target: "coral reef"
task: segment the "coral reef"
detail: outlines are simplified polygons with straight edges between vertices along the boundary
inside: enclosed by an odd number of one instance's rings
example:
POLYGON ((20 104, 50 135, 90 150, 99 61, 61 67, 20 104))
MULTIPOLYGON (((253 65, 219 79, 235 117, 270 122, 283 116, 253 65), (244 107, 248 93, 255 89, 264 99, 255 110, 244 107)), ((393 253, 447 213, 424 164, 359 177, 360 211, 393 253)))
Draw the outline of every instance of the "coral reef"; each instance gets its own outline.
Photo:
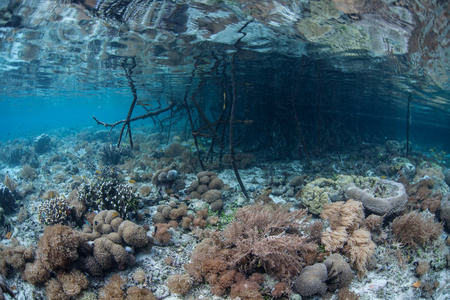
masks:
POLYGON ((48 225, 59 224, 64 224, 66 225, 73 220, 74 215, 72 209, 69 205, 67 199, 63 196, 59 196, 48 199, 43 200, 43 201, 39 207, 39 221, 44 224, 48 225))
POLYGON ((404 186, 400 183, 388 180, 380 179, 368 189, 360 188, 353 184, 349 185, 345 190, 346 196, 350 199, 361 201, 366 209, 376 214, 389 216, 397 214, 405 209, 408 198, 404 186))
POLYGON ((184 189, 185 185, 184 181, 179 176, 178 172, 172 167, 168 167, 157 171, 153 176, 151 181, 153 185, 154 185, 158 188, 160 195, 164 195, 165 193, 170 194, 177 192, 179 190, 184 189))
POLYGON ((150 300, 158 300, 153 293, 145 288, 140 288, 135 286, 127 287, 124 279, 118 274, 114 274, 110 279, 109 283, 103 287, 99 291, 98 300, 108 300, 112 299, 117 300, 139 300, 143 299, 150 300))
POLYGON ((118 147, 114 145, 108 144, 103 144, 101 148, 100 149, 99 154, 101 158, 101 161, 106 165, 116 165, 122 162, 122 161, 125 156, 129 156, 131 153, 131 149, 128 147, 118 147))
POLYGON ((197 173, 197 180, 192 181, 190 185, 186 190, 186 191, 191 199, 201 199, 205 201, 209 204, 212 211, 217 211, 223 208, 222 194, 221 190, 223 189, 224 185, 223 181, 219 178, 218 178, 216 173, 209 171, 205 171, 197 173))
POLYGON ((172 293, 181 294, 179 295, 184 295, 189 292, 192 287, 193 280, 189 275, 185 274, 173 274, 168 277, 167 282, 167 286, 172 293))
POLYGON ((0 207, 5 211, 3 212, 9 213, 13 211, 16 206, 16 200, 14 195, 9 188, 1 183, 0 184, 0 207))
POLYGON ((418 213, 416 210, 396 218, 395 218, 391 225, 393 234, 402 243, 412 247, 423 246, 438 238, 442 232, 443 224, 435 222, 433 216, 428 216, 424 213, 418 213))
POLYGON ((34 141, 34 149, 35 153, 42 154, 48 151, 52 148, 51 137, 46 134, 41 134, 41 135, 37 137, 34 141))
POLYGON ((119 183, 117 179, 111 178, 108 179, 101 177, 96 179, 91 183, 84 183, 78 190, 78 200, 85 204, 88 209, 100 211, 103 210, 116 210, 123 219, 129 219, 133 217, 136 212, 138 201, 138 196, 133 191, 132 185, 119 183))
POLYGON ((20 244, 15 238, 11 238, 11 246, 5 246, 2 244, 0 244, 0 275, 4 276, 6 277, 11 270, 18 270, 23 271, 26 263, 33 260, 35 254, 33 249, 22 246, 20 244))
POLYGON ((441 206, 439 212, 440 212, 439 215, 441 221, 443 221, 446 226, 447 230, 450 231, 450 193, 447 193, 443 198, 441 202, 441 206))

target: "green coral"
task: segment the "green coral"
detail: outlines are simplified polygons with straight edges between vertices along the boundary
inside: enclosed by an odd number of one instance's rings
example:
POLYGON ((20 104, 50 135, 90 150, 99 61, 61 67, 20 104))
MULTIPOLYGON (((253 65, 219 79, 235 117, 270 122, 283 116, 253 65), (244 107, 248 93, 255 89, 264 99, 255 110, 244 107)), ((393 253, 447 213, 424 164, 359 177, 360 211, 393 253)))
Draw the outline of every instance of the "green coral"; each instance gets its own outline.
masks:
POLYGON ((327 178, 319 178, 307 184, 303 189, 300 196, 300 200, 304 206, 308 207, 309 212, 313 214, 320 214, 322 211, 325 204, 332 202, 345 200, 345 188, 350 184, 354 184, 358 187, 364 189, 373 187, 379 179, 375 177, 366 177, 351 175, 334 175, 331 179, 327 178))

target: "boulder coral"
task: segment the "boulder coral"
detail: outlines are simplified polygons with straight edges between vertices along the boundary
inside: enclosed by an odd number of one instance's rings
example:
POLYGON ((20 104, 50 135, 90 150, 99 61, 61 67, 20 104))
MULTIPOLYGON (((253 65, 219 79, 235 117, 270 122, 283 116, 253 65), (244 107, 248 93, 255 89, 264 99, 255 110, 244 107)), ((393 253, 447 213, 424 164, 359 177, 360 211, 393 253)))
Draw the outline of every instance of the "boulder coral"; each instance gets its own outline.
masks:
POLYGON ((327 268, 325 264, 321 263, 318 263, 311 266, 308 266, 304 268, 300 275, 295 281, 293 285, 293 289, 303 297, 311 296, 317 294, 325 294, 328 288, 326 282, 328 278, 327 268))
POLYGON ((201 199, 205 201, 209 204, 212 211, 217 211, 223 209, 222 192, 224 185, 222 179, 218 178, 216 173, 209 171, 202 171, 197 174, 197 180, 192 181, 190 185, 187 190, 190 198, 197 199, 201 199))

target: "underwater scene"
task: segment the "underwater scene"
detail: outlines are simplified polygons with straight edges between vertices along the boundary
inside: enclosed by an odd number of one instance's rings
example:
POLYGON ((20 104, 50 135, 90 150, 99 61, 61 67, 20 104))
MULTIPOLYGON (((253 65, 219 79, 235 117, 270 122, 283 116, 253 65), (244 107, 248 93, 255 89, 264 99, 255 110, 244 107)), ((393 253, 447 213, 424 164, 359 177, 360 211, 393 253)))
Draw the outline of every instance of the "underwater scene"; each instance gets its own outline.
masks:
POLYGON ((450 1, 434 0, 2 0, 0 10, 0 299, 73 300, 218 299, 333 299, 450 299, 450 1))

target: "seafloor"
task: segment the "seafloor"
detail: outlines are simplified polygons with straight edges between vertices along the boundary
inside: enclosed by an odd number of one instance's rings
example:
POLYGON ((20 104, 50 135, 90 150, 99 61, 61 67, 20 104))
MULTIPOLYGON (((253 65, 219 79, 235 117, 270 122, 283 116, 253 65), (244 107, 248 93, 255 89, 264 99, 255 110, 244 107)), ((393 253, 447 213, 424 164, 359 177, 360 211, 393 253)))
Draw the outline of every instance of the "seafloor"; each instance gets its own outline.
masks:
MULTIPOLYGON (((449 195, 450 174, 448 170, 450 157, 444 152, 433 149, 421 149, 415 144, 408 158, 404 158, 404 148, 401 141, 388 141, 384 144, 363 144, 344 153, 322 154, 308 160, 260 161, 257 155, 240 152, 237 161, 240 175, 251 199, 246 198, 225 155, 222 163, 205 164, 209 171, 222 180, 224 185, 219 185, 218 203, 200 193, 192 193, 198 188, 193 183, 201 169, 196 158, 196 149, 190 140, 184 141, 182 134, 147 134, 144 127, 134 131, 134 150, 117 152, 109 146, 117 142, 117 134, 92 128, 79 132, 61 129, 39 137, 20 138, 2 143, 0 155, 0 178, 5 181, 1 189, 11 191, 8 197, 2 194, 1 257, 1 273, 5 278, 2 284, 6 299, 11 299, 5 288, 9 286, 17 299, 109 299, 104 287, 108 284, 112 292, 111 277, 117 273, 123 280, 117 285, 123 299, 131 299, 131 286, 148 289, 158 299, 226 299, 232 297, 243 299, 285 299, 317 298, 332 299, 450 299, 450 241, 448 237, 450 208, 449 195), (256 201, 261 201, 275 208, 275 203, 292 211, 307 208, 314 213, 306 223, 322 222, 322 236, 312 240, 317 249, 313 260, 303 261, 303 267, 322 262, 332 253, 340 253, 351 266, 354 275, 348 287, 304 297, 300 296, 295 285, 297 275, 290 278, 279 276, 275 267, 265 268, 263 259, 251 267, 240 266, 237 270, 247 275, 253 271, 264 274, 252 295, 241 293, 231 284, 220 290, 212 277, 196 280, 188 276, 177 279, 188 286, 184 289, 174 287, 173 274, 188 274, 184 267, 190 260, 193 251, 204 238, 217 238, 233 220, 233 212, 256 201), (100 184, 106 184, 102 178, 114 177, 113 182, 128 187, 136 199, 126 212, 121 208, 121 216, 141 225, 152 238, 153 247, 130 247, 131 242, 118 241, 136 258, 126 263, 113 262, 96 276, 83 267, 78 259, 82 254, 77 252, 69 261, 54 268, 46 267, 49 274, 47 280, 30 279, 29 268, 38 261, 56 259, 57 251, 43 254, 42 237, 45 229, 53 224, 62 223, 78 231, 97 225, 92 213, 101 200, 83 198, 81 190, 100 184), (311 203, 328 187, 326 199, 334 202, 347 200, 342 191, 345 187, 332 184, 343 180, 341 175, 353 175, 352 180, 371 177, 403 183, 408 194, 408 202, 395 212, 387 212, 378 227, 370 231, 374 248, 368 251, 370 257, 361 262, 354 258, 362 253, 353 253, 349 240, 329 251, 332 247, 323 242, 328 234, 334 230, 331 219, 320 218, 323 204, 311 203), (435 233, 429 234, 417 224, 409 224, 410 228, 394 231, 392 225, 399 217, 418 211, 420 217, 435 233), (60 274, 74 274, 76 268, 81 270, 88 282, 87 286, 70 289, 63 285, 64 277, 60 274), (166 176, 156 176, 162 171, 176 170, 177 185, 166 176), (331 184, 317 184, 312 196, 306 192, 321 178, 331 179, 331 184), (278 294, 273 292, 281 278, 286 278, 286 289, 278 294), (73 199, 86 202, 83 208, 71 207, 73 199), (51 291, 51 283, 59 282, 59 294, 51 291), (171 227, 155 226, 155 222, 170 223, 171 227), (60 199, 60 206, 52 206, 51 199, 60 199), (36 250, 26 257, 24 247, 36 250), (208 214, 202 217, 198 211, 209 208, 208 214), (173 287, 168 286, 168 277, 173 287), (12 195, 14 201, 7 200, 12 195)), ((372 213, 366 209, 357 226, 372 213)), ((294 231, 296 235, 308 238, 308 232, 294 231)), ((252 253, 256 261, 265 254, 252 253)), ((209 146, 205 143, 200 150, 206 152, 209 146)), ((152 299, 147 295, 132 299, 152 299)), ((62 245, 50 243, 50 248, 62 245)), ((217 271, 216 280, 223 274, 217 271)), ((254 288, 254 282, 248 286, 254 288)))

